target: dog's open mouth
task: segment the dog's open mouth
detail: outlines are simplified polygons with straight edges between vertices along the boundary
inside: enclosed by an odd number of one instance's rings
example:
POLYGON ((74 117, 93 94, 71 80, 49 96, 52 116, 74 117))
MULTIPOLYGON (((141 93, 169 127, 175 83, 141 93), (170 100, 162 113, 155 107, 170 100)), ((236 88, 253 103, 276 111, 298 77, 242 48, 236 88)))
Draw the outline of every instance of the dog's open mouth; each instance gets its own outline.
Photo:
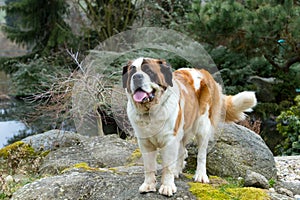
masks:
POLYGON ((134 101, 138 103, 147 103, 153 100, 155 96, 155 90, 151 90, 153 91, 149 93, 140 88, 139 88, 134 92, 133 97, 134 101))

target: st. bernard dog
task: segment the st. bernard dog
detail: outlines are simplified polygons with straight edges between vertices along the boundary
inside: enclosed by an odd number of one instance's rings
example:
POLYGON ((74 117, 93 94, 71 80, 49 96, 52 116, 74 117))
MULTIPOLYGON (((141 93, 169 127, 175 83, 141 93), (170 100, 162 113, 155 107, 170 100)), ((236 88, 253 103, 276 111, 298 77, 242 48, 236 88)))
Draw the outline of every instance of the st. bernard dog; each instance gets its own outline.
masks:
POLYGON ((184 161, 187 156, 186 144, 195 136, 198 144, 197 167, 194 179, 196 182, 208 183, 209 181, 206 171, 206 153, 209 139, 220 121, 231 122, 242 120, 245 116, 244 111, 250 110, 256 103, 256 98, 254 92, 242 92, 233 96, 227 96, 223 94, 220 86, 213 78, 208 71, 202 69, 184 68, 179 69, 173 72, 171 68, 164 60, 148 58, 140 58, 128 62, 127 66, 123 67, 123 72, 122 81, 128 98, 127 111, 128 116, 135 133, 143 157, 145 178, 143 184, 139 187, 139 192, 143 193, 156 191, 156 156, 159 149, 162 159, 162 179, 159 193, 168 196, 172 196, 177 190, 174 182, 174 178, 178 177, 185 165, 184 161))

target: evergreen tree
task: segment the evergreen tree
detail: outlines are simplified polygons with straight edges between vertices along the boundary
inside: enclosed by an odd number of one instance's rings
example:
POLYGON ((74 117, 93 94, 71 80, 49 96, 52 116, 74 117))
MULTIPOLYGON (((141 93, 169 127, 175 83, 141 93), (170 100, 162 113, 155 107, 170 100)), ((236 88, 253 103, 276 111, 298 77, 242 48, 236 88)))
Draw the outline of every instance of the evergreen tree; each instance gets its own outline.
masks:
POLYGON ((221 0, 212 0, 205 3, 198 2, 193 4, 193 11, 189 16, 190 22, 188 29, 197 40, 207 45, 211 51, 215 61, 221 61, 217 64, 222 73, 224 80, 227 84, 235 87, 240 84, 244 87, 247 79, 251 76, 276 77, 280 82, 272 88, 272 92, 275 92, 276 96, 273 100, 278 103, 284 100, 292 101, 296 94, 296 88, 299 88, 300 82, 299 78, 300 74, 300 1, 284 0, 257 0, 241 1, 229 0, 225 1, 221 0))
POLYGON ((4 29, 8 38, 15 42, 19 44, 27 45, 33 48, 33 52, 49 53, 50 50, 58 50, 59 47, 71 39, 70 35, 71 33, 70 29, 63 20, 63 16, 67 13, 67 3, 63 0, 6 0, 6 6, 4 6, 6 13, 6 21, 7 23, 4 29))
POLYGON ((287 73, 292 65, 300 62, 300 1, 296 0, 257 0, 241 1, 229 0, 225 1, 221 0, 213 0, 204 4, 200 3, 194 3, 194 12, 189 16, 192 22, 189 28, 193 33, 197 32, 197 39, 202 42, 208 43, 215 48, 220 45, 225 46, 231 50, 245 55, 249 58, 263 56, 273 67, 277 71, 287 73))

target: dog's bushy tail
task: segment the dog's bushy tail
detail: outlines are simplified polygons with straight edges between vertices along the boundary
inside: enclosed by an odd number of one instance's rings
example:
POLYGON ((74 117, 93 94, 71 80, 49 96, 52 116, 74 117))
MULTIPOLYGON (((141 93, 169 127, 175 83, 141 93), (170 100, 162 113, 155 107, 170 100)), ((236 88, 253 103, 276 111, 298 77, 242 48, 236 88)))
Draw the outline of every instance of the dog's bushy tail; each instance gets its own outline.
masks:
POLYGON ((255 93, 250 91, 246 91, 237 94, 233 96, 225 96, 224 100, 225 116, 225 122, 236 122, 245 119, 246 115, 244 112, 251 112, 253 107, 257 104, 257 99, 256 101, 255 93))

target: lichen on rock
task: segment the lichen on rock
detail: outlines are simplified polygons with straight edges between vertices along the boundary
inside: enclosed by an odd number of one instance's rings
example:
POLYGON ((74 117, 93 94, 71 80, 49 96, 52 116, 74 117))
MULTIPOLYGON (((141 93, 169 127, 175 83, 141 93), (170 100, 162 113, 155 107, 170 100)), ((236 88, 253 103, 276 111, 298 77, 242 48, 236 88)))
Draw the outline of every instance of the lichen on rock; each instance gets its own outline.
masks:
POLYGON ((128 159, 128 163, 130 163, 127 165, 132 166, 138 164, 139 160, 142 158, 142 154, 139 148, 138 148, 134 150, 131 155, 128 159))

